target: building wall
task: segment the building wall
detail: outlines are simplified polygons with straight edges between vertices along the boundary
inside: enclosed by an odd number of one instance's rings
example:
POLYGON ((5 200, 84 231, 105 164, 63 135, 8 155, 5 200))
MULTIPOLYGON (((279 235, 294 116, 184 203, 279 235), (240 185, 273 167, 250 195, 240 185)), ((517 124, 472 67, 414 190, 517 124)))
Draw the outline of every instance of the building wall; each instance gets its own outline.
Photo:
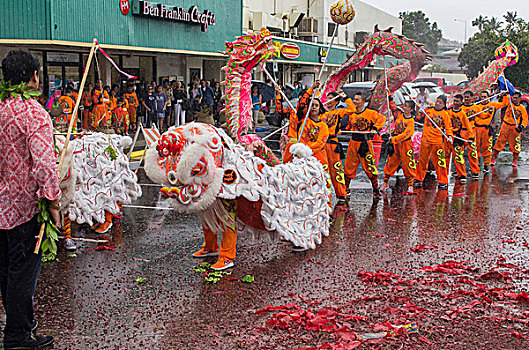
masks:
POLYGON ((95 1, 77 0, 1 0, 0 5, 0 13, 10 13, 0 23, 0 39, 46 39, 79 42, 91 42, 95 36, 100 43, 151 48, 177 49, 216 53, 224 48, 224 42, 241 33, 242 23, 242 0, 209 1, 205 0, 156 0, 156 2, 187 9, 196 4, 200 13, 207 9, 216 15, 216 24, 203 33, 200 25, 172 21, 134 15, 133 7, 139 4, 138 0, 130 0, 131 10, 126 16, 121 13, 119 0, 99 0, 95 1))
MULTIPOLYGON (((243 31, 248 31, 251 29, 249 23, 252 22, 254 30, 258 29, 255 25, 254 15, 259 16, 260 12, 286 14, 292 11, 297 11, 305 13, 306 17, 313 17, 318 20, 318 31, 317 42, 326 44, 330 42, 333 33, 328 33, 328 23, 333 21, 330 17, 330 9, 335 0, 320 0, 310 1, 312 5, 308 9, 308 2, 304 0, 243 0, 243 31)), ((393 26, 393 32, 400 34, 402 33, 402 24, 399 18, 376 8, 360 0, 352 0, 356 13, 355 19, 348 25, 339 27, 338 35, 335 40, 335 44, 346 46, 354 48, 354 40, 356 32, 368 32, 372 34, 375 24, 378 24, 381 29, 386 29, 393 26)))

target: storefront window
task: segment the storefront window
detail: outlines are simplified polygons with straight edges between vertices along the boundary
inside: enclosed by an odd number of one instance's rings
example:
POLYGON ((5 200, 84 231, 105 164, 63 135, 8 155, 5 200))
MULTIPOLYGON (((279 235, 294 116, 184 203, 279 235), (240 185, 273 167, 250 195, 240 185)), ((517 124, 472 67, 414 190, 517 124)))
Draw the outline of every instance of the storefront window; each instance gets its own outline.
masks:
POLYGON ((154 61, 153 63, 154 58, 152 57, 146 57, 140 56, 139 59, 139 80, 144 81, 142 82, 150 83, 151 81, 155 81, 154 72, 154 61))

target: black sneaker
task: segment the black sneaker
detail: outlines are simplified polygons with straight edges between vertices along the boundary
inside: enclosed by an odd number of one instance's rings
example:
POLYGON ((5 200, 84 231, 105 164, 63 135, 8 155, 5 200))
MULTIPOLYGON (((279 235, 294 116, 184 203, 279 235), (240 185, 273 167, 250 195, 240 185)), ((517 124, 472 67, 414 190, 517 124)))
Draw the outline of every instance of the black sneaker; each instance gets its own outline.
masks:
POLYGON ((5 344, 4 347, 5 350, 38 350, 45 349, 52 345, 55 339, 51 336, 35 336, 31 333, 31 338, 24 341, 16 345, 9 345, 5 344))
POLYGON ((484 174, 488 174, 490 171, 490 167, 486 165, 484 167, 484 171, 483 169, 484 174))
POLYGON ((423 187, 423 183, 422 181, 414 180, 413 187, 416 188, 421 188, 423 187))
POLYGON ((36 336, 36 332, 38 327, 38 321, 34 320, 33 321, 31 329, 31 332, 33 336, 36 336))
POLYGON ((471 176, 472 181, 476 181, 479 180, 479 173, 472 173, 471 176))
POLYGON ((467 182, 467 177, 465 176, 461 176, 459 179, 461 184, 466 184, 467 182))
POLYGON ((438 189, 441 190, 448 190, 448 184, 440 183, 438 185, 438 189))

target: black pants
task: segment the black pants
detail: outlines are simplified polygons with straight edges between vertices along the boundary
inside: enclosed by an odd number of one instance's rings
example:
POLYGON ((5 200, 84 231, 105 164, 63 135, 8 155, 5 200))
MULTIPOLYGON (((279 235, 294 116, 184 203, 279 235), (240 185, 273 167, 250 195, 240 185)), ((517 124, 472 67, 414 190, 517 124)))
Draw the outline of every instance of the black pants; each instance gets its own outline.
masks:
POLYGON ((7 316, 6 325, 4 331, 4 342, 5 346, 16 345, 26 339, 30 339, 30 332, 33 322, 33 299, 41 264, 41 252, 34 254, 35 247, 40 228, 36 216, 29 221, 10 230, 0 230, 0 286, 3 305, 7 316))

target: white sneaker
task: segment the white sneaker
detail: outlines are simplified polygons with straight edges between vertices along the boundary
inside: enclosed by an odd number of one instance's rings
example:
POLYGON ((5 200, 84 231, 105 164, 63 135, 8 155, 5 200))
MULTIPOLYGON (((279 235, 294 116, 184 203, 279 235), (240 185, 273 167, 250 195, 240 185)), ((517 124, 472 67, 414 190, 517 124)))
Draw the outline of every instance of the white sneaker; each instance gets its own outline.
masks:
POLYGON ((292 249, 292 252, 303 252, 309 250, 309 248, 307 248, 299 246, 294 245, 292 249))
POLYGON ((65 249, 68 250, 76 250, 77 248, 74 241, 70 238, 66 238, 64 244, 65 249))

